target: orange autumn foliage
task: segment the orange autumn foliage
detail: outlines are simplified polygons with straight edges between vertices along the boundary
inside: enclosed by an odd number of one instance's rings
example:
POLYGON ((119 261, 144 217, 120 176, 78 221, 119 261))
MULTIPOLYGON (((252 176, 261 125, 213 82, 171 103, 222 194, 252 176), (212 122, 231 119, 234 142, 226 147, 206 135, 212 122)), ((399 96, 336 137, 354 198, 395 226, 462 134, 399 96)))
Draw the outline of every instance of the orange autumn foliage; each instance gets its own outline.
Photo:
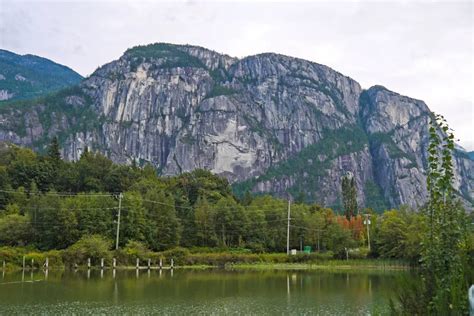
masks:
POLYGON ((351 217, 349 221, 345 216, 336 216, 335 218, 335 222, 341 226, 342 228, 350 230, 354 239, 360 240, 363 237, 364 231, 363 217, 360 215, 356 215, 358 216, 351 217))

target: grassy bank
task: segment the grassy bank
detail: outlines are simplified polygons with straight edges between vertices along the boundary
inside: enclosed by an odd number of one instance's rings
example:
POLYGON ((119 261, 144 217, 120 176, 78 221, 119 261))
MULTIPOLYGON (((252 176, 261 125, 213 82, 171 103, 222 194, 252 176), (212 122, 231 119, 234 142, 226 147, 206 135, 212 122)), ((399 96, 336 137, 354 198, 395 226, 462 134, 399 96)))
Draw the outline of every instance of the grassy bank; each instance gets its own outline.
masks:
POLYGON ((289 256, 283 253, 252 253, 242 249, 232 250, 193 249, 177 248, 161 252, 153 252, 142 249, 134 249, 128 248, 117 250, 90 248, 70 249, 42 252, 34 249, 14 247, 0 247, 0 264, 5 263, 5 270, 11 270, 22 269, 24 264, 26 269, 37 269, 44 268, 47 260, 50 269, 88 269, 87 263, 90 258, 92 269, 100 269, 103 260, 105 268, 111 269, 115 259, 116 269, 136 269, 137 259, 141 268, 147 268, 149 260, 152 268, 157 269, 162 262, 163 268, 169 268, 172 261, 175 268, 185 268, 202 269, 213 268, 250 269, 286 269, 290 270, 303 269, 310 270, 323 269, 367 269, 371 270, 400 269, 409 269, 408 262, 382 259, 352 258, 348 260, 334 259, 332 252, 293 255, 289 256))
POLYGON ((360 260, 338 260, 316 261, 301 263, 272 263, 236 264, 232 264, 230 268, 237 270, 352 270, 408 270, 414 268, 403 261, 375 259, 364 259, 360 260))

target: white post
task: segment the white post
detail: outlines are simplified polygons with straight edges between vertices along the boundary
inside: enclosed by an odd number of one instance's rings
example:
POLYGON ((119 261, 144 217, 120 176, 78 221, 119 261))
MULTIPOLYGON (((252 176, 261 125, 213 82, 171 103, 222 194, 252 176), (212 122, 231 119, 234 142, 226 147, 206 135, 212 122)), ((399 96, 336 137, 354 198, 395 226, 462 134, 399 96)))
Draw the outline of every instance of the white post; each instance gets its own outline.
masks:
POLYGON ((136 261, 136 269, 139 269, 139 258, 137 258, 136 261))
POLYGON ((174 262, 173 258, 171 258, 170 265, 171 269, 175 268, 174 267, 174 262))
POLYGON ((151 268, 151 259, 148 259, 148 270, 152 269, 151 268))
POLYGON ((113 258, 113 269, 117 268, 116 267, 116 258, 113 258))
POLYGON ((88 258, 87 263, 88 269, 92 268, 91 267, 91 258, 88 258))
POLYGON ((104 267, 104 258, 101 258, 101 268, 103 271, 104 267))
POLYGON ((288 201, 288 213, 287 211, 288 216, 287 221, 287 255, 290 255, 290 223, 291 217, 290 219, 291 209, 291 202, 289 198, 288 201))
POLYGON ((159 265, 160 271, 162 269, 163 265, 162 258, 160 258, 159 261, 159 265))
POLYGON ((365 214, 366 220, 365 218, 365 222, 367 229, 368 246, 369 253, 371 249, 370 240, 370 232, 369 228, 370 220, 370 214, 365 214))
POLYGON ((46 271, 49 267, 49 258, 47 257, 45 261, 45 265, 46 271))
POLYGON ((121 210, 121 206, 123 195, 121 192, 119 195, 119 199, 118 214, 117 221, 116 238, 116 242, 115 249, 118 250, 119 246, 119 242, 120 226, 121 210))
POLYGON ((468 295, 470 308, 470 315, 474 315, 474 285, 471 285, 471 286, 468 291, 468 295))

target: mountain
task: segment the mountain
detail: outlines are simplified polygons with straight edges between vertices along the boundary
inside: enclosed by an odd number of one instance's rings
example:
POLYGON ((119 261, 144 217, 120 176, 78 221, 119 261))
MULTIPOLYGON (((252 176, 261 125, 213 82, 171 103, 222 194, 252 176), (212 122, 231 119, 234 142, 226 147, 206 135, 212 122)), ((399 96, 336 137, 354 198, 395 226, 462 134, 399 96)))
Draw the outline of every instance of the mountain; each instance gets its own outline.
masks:
MULTIPOLYGON (((86 147, 103 153, 118 163, 152 164, 165 176, 203 167, 230 180, 236 192, 270 193, 285 197, 287 193, 330 206, 340 206, 341 177, 349 173, 354 176, 357 187, 359 204, 377 209, 407 204, 414 207, 421 205, 427 200, 425 164, 428 141, 428 123, 432 114, 425 102, 400 95, 378 85, 364 91, 356 81, 325 66, 301 59, 270 53, 238 59, 199 47, 159 43, 131 48, 119 59, 102 66, 78 86, 27 104, 6 104, 0 108, 0 141, 6 141, 43 150, 55 134, 63 145, 63 155, 71 160, 78 159, 86 147)), ((474 187, 474 162, 464 155, 455 154, 456 189, 467 203, 472 203, 471 193, 474 187)))
POLYGON ((20 55, 4 50, 0 50, 0 101, 9 100, 16 100, 37 97, 78 83, 83 79, 80 75, 68 67, 55 63, 48 59, 32 55, 20 55))

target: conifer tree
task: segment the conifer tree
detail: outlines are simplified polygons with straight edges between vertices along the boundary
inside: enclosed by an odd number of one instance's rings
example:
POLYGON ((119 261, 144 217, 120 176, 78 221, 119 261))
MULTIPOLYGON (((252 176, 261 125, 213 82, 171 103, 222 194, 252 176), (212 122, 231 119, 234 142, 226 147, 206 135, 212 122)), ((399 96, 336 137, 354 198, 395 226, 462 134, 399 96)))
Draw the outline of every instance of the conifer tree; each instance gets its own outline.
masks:
POLYGON ((342 178, 342 198, 344 210, 345 215, 348 220, 352 217, 357 215, 358 208, 357 201, 357 192, 353 175, 347 175, 342 178))
POLYGON ((47 154, 47 155, 51 162, 52 161, 54 165, 58 165, 61 160, 60 146, 59 143, 58 138, 55 136, 52 140, 49 146, 47 154))

